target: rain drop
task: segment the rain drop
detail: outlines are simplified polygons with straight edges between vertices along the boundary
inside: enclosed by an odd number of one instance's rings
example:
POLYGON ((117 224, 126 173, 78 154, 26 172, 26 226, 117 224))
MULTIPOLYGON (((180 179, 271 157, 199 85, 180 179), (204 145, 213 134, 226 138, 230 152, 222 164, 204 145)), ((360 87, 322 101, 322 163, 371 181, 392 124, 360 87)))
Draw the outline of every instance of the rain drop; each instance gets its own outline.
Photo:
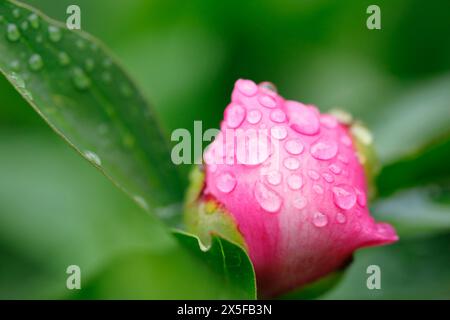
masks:
POLYGON ((299 141, 301 140, 294 139, 292 140, 288 140, 285 144, 285 148, 287 152, 293 155, 297 155, 302 153, 304 148, 303 144, 299 141))
POLYGON ((312 145, 310 149, 310 152, 313 157, 319 160, 329 160, 336 156, 336 155, 338 151, 338 147, 337 143, 332 140, 322 139, 312 145))
POLYGON ((272 213, 278 212, 280 210, 282 203, 282 198, 274 191, 270 189, 260 182, 256 182, 254 194, 256 200, 263 210, 272 213))
POLYGON ((62 37, 62 35, 61 30, 57 27, 53 26, 49 26, 48 29, 48 33, 50 41, 55 42, 55 43, 60 41, 62 37))
POLYGON ((28 21, 29 21, 31 26, 35 29, 39 28, 39 18, 37 14, 34 13, 32 14, 28 17, 28 21))
POLYGON ((228 106, 225 112, 225 123, 226 121, 228 127, 233 129, 239 127, 245 118, 246 114, 246 112, 245 108, 238 104, 234 103, 232 103, 232 104, 228 106))
POLYGON ((250 110, 247 114, 247 121, 251 124, 255 124, 259 123, 262 117, 262 115, 260 111, 256 109, 252 109, 254 110, 250 110))
POLYGON ((77 67, 75 67, 72 72, 73 72, 73 81, 77 89, 83 90, 87 89, 90 85, 90 80, 86 74, 81 68, 77 67))
POLYGON ((358 204, 362 207, 365 207, 367 203, 367 199, 365 193, 358 189, 356 189, 357 199, 358 204))
POLYGON ((334 202, 338 207, 342 209, 347 210, 351 209, 355 204, 357 199, 354 189, 350 186, 349 185, 342 184, 332 188, 333 194, 333 198, 334 202))
POLYGON ((14 17, 15 18, 19 18, 21 14, 19 9, 17 8, 13 10, 12 13, 14 17))
POLYGON ((270 115, 270 118, 273 122, 280 123, 284 122, 286 119, 286 114, 280 109, 276 109, 272 111, 270 115))
POLYGON ((24 21, 20 24, 20 28, 24 31, 25 31, 27 30, 29 25, 28 21, 24 21))
POLYGON ((328 219, 326 215, 321 212, 318 211, 314 213, 313 218, 313 223, 315 226, 320 228, 326 226, 328 223, 328 219))
POLYGON ((243 94, 250 97, 250 96, 254 96, 257 93, 258 89, 257 85, 253 82, 254 81, 241 79, 236 82, 236 86, 239 91, 243 94))
POLYGON ((307 135, 314 135, 318 133, 320 128, 320 124, 318 116, 313 109, 306 106, 297 102, 292 101, 288 101, 285 103, 288 116, 290 120, 290 125, 292 129, 299 133, 307 135))
POLYGON ((7 27, 7 37, 9 41, 15 42, 19 40, 21 35, 19 30, 15 24, 8 24, 7 27))
POLYGON ((236 180, 235 176, 231 173, 225 172, 227 173, 222 173, 217 177, 216 182, 216 186, 218 190, 224 193, 229 193, 235 189, 236 185, 236 180))
POLYGON ((295 170, 299 168, 300 167, 300 163, 299 160, 296 159, 291 157, 287 157, 289 158, 284 159, 283 164, 288 170, 295 170))
POLYGON ((31 55, 28 61, 29 65, 31 70, 35 71, 39 71, 43 66, 43 61, 40 55, 38 54, 34 54, 32 55, 31 55))
POLYGON ((346 218, 345 215, 339 212, 338 212, 336 216, 336 221, 341 224, 345 223, 346 222, 346 218))
POLYGON ((58 60, 61 66, 68 66, 66 65, 70 64, 70 58, 66 52, 59 52, 58 55, 58 60))
POLYGON ((273 127, 272 127, 270 131, 271 131, 271 136, 276 139, 278 140, 282 140, 286 138, 288 133, 287 132, 286 128, 282 126, 275 126, 273 127))
POLYGON ((320 123, 327 128, 332 129, 336 128, 338 124, 338 122, 336 118, 330 115, 325 114, 320 117, 320 123))
POLYGON ((294 175, 289 176, 287 180, 288 186, 293 190, 297 190, 301 188, 303 184, 303 181, 301 176, 293 174, 294 175))
POLYGON ((258 102, 264 107, 271 108, 275 108, 277 105, 275 98, 274 98, 271 96, 266 94, 263 94, 258 98, 258 102))
POLYGON ((307 202, 306 198, 301 195, 296 194, 294 199, 293 200, 293 205, 295 208, 300 210, 305 208, 307 204, 307 202))
POLYGON ((267 175, 267 177, 266 178, 269 184, 276 186, 280 184, 282 180, 282 174, 278 171, 270 171, 267 175))
POLYGON ((84 152, 84 156, 90 161, 94 163, 95 165, 100 166, 101 166, 101 160, 99 156, 95 153, 91 151, 88 150, 84 152))

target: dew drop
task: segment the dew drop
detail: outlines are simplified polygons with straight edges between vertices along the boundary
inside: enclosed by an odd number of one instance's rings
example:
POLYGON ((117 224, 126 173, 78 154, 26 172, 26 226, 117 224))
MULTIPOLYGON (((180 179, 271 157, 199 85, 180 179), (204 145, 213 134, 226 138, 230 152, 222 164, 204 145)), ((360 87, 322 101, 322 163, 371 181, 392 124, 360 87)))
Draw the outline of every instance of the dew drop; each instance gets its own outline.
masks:
POLYGON ((337 143, 332 140, 322 139, 320 139, 320 140, 313 144, 310 149, 310 152, 313 157, 319 160, 329 160, 336 156, 336 155, 338 151, 338 147, 337 143))
POLYGON ((261 84, 260 82, 260 87, 271 91, 276 93, 278 91, 276 87, 273 83, 269 82, 262 82, 261 84))
POLYGON ((218 190, 224 193, 229 193, 235 189, 236 185, 236 180, 235 176, 231 173, 225 172, 226 173, 222 173, 217 177, 216 182, 216 186, 218 190))
POLYGON ((91 58, 87 58, 85 61, 85 66, 86 70, 90 72, 94 69, 95 65, 95 63, 93 59, 91 58))
POLYGON ((305 197, 301 195, 297 194, 294 197, 293 201, 293 205, 295 208, 300 210, 305 208, 307 204, 307 201, 305 197))
POLYGON ((21 14, 19 9, 17 8, 13 10, 12 13, 14 17, 15 18, 19 18, 21 14))
POLYGON ((323 173, 322 176, 326 182, 330 183, 334 182, 334 179, 333 175, 332 175, 328 173, 323 173))
POLYGON ((287 180, 288 186, 293 190, 297 190, 301 188, 303 184, 303 180, 301 176, 293 174, 294 175, 290 175, 287 180))
POLYGON ((336 221, 341 224, 344 224, 346 222, 346 218, 345 215, 339 212, 338 212, 336 216, 336 221))
POLYGON ((330 164, 332 165, 328 165, 330 166, 328 167, 331 172, 337 175, 339 175, 340 174, 342 170, 341 167, 335 164, 330 164))
POLYGON ((333 129, 337 127, 338 123, 337 119, 334 117, 330 115, 325 114, 320 117, 320 123, 324 126, 330 129, 333 129))
POLYGON ((356 196, 354 189, 350 186, 343 184, 342 184, 332 188, 333 196, 333 200, 336 205, 337 206, 342 209, 347 210, 351 209, 355 204, 357 199, 356 196))
POLYGON ((282 174, 278 171, 273 170, 275 171, 271 171, 267 174, 266 178, 269 184, 276 186, 280 184, 282 180, 282 174))
POLYGON ((90 161, 94 163, 95 165, 100 166, 101 166, 101 160, 99 156, 95 153, 91 151, 88 150, 84 152, 84 156, 90 161))
POLYGON ((367 199, 365 193, 358 189, 356 189, 357 199, 358 204, 362 207, 365 207, 367 203, 367 199))
POLYGON ((297 102, 293 101, 288 101, 285 103, 288 116, 290 120, 290 125, 292 129, 299 133, 307 135, 314 135, 318 133, 320 128, 320 124, 319 119, 317 115, 314 110, 297 102))
POLYGON ((311 177, 309 178, 316 181, 319 180, 320 176, 319 173, 318 173, 314 170, 309 170, 308 172, 308 176, 311 177))
POLYGON ((257 93, 258 89, 257 85, 252 81, 251 80, 239 79, 236 83, 236 88, 243 94, 250 97, 250 96, 254 96, 257 93))
POLYGON ((275 126, 273 127, 272 127, 270 131, 271 131, 271 136, 276 139, 278 140, 282 140, 286 138, 288 133, 287 132, 286 128, 282 126, 275 126))
POLYGON ((77 67, 75 67, 72 72, 73 74, 73 80, 74 84, 77 89, 83 90, 87 89, 90 85, 91 81, 90 80, 86 74, 81 68, 77 67))
POLYGON ((20 24, 20 28, 24 31, 26 31, 28 29, 29 25, 28 21, 24 20, 26 21, 24 21, 20 24))
POLYGON ((321 212, 318 211, 314 213, 313 218, 313 222, 314 226, 321 228, 321 227, 325 227, 328 223, 328 219, 326 215, 321 212))
POLYGON ((270 115, 270 118, 273 122, 280 123, 284 122, 286 119, 286 114, 280 109, 276 109, 272 111, 270 115))
POLYGON ((284 159, 283 163, 284 167, 288 169, 289 170, 295 170, 299 168, 300 167, 300 163, 299 160, 296 159, 291 157, 287 157, 289 158, 284 159))
POLYGON ((62 51, 58 53, 58 60, 60 65, 62 66, 66 66, 70 64, 70 58, 66 52, 62 52, 62 51))
POLYGON ((34 13, 33 13, 28 17, 28 21, 29 21, 31 26, 33 29, 37 29, 39 28, 39 24, 40 24, 38 15, 34 13))
POLYGON ((317 184, 316 184, 314 185, 313 186, 313 190, 318 194, 323 194, 324 192, 324 190, 322 186, 317 184))
POLYGON ((54 42, 55 43, 60 41, 62 37, 62 35, 61 30, 57 27, 53 26, 49 26, 48 29, 48 33, 50 41, 54 42))
POLYGON ((8 24, 7 27, 7 37, 9 41, 15 42, 19 40, 21 35, 19 30, 15 24, 8 24))
POLYGON ((275 108, 277 105, 275 98, 272 97, 272 96, 265 94, 262 95, 258 97, 258 102, 264 107, 271 108, 275 108))
POLYGON ((274 191, 270 189, 260 182, 256 182, 254 194, 256 200, 263 210, 272 213, 278 212, 280 210, 282 203, 282 198, 274 191))
POLYGON ((34 54, 32 55, 31 55, 28 61, 29 65, 31 70, 35 71, 39 71, 43 66, 43 61, 40 55, 38 54, 34 54))
POLYGON ((250 110, 247 114, 247 121, 251 124, 255 124, 259 123, 262 117, 262 115, 260 111, 256 109, 252 109, 254 110, 250 110))
POLYGON ((287 152, 293 155, 298 155, 302 153, 304 149, 304 148, 303 144, 297 139, 291 139, 293 140, 288 140, 285 144, 285 148, 287 152))
POLYGON ((246 112, 245 108, 238 104, 234 103, 232 103, 232 104, 228 106, 225 112, 225 121, 228 127, 233 129, 239 127, 245 118, 246 114, 246 112))

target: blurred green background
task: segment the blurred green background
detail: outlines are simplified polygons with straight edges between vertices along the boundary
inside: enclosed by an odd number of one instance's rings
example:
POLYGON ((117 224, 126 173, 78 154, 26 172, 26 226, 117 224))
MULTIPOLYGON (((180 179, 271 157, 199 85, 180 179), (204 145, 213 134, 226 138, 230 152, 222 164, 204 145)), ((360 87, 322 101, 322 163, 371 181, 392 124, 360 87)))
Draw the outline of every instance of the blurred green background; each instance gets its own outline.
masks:
MULTIPOLYGON (((377 219, 391 222, 398 229, 401 241, 391 246, 359 250, 340 283, 321 298, 404 299, 427 298, 450 299, 450 34, 450 1, 441 0, 340 1, 324 0, 287 1, 273 0, 249 1, 57 0, 25 0, 55 19, 66 21, 66 6, 77 3, 81 8, 83 29, 103 40, 120 59, 137 81, 161 118, 168 135, 173 129, 182 127, 193 130, 193 120, 202 120, 204 128, 218 126, 235 80, 239 78, 274 82, 284 97, 315 104, 323 111, 336 107, 344 108, 366 123, 374 132, 377 150, 384 167, 378 180, 379 198, 372 206, 377 219), (378 264, 382 271, 382 290, 368 290, 366 286, 366 266, 378 264), (368 30, 366 9, 372 3, 381 7, 382 30, 368 30)), ((0 78, 0 298, 233 298, 233 292, 224 292, 223 286, 206 267, 183 250, 158 221, 144 213, 88 163, 82 159, 48 128, 5 80, 0 78), (80 265, 82 272, 82 290, 74 294, 66 288, 66 267, 72 264, 80 265)))

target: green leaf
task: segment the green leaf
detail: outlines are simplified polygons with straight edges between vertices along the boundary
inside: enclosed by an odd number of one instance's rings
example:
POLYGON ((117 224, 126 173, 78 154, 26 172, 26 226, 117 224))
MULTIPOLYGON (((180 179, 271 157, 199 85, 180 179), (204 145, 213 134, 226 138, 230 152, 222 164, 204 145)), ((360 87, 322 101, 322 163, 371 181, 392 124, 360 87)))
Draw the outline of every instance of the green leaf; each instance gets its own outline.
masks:
POLYGON ((257 295, 256 288, 256 280, 253 266, 245 250, 240 246, 234 243, 216 235, 212 235, 211 240, 211 245, 207 248, 203 247, 198 237, 181 231, 175 230, 174 234, 181 244, 192 252, 197 257, 202 260, 206 261, 207 265, 219 275, 227 289, 235 292, 234 296, 243 299, 256 299, 257 295))
POLYGON ((62 24, 52 20, 30 7, 11 0, 0 2, 0 70, 43 119, 66 141, 147 211, 155 211, 166 220, 173 218, 171 214, 176 211, 166 207, 179 202, 182 197, 181 183, 170 158, 170 152, 153 111, 133 82, 103 45, 85 32, 70 31, 62 24))
POLYGON ((386 246, 369 248, 360 250, 356 253, 354 262, 347 271, 339 285, 321 298, 328 299, 450 299, 450 274, 447 269, 450 264, 449 244, 450 240, 450 234, 418 238, 406 241, 402 240, 392 245, 386 246), (381 275, 381 290, 369 290, 366 286, 369 275, 366 268, 371 265, 376 265, 380 267, 381 275))
POLYGON ((449 74, 412 88, 398 99, 391 105, 384 108, 379 112, 378 117, 377 126, 373 127, 376 148, 383 163, 388 163, 393 162, 398 159, 416 152, 435 140, 450 133, 450 76, 449 74))
POLYGON ((394 225, 402 239, 406 236, 421 236, 432 233, 450 232, 450 184, 448 180, 446 183, 436 184, 408 189, 397 192, 389 197, 380 199, 374 204, 372 212, 377 220, 385 221, 394 225))

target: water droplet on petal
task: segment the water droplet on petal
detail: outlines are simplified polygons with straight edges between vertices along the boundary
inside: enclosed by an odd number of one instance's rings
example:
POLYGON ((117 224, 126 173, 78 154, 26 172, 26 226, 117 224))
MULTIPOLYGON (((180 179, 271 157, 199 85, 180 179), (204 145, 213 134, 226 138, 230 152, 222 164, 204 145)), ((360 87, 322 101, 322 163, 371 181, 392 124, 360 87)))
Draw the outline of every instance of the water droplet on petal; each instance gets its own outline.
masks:
POLYGON ((358 204, 362 207, 365 207, 367 203, 367 199, 365 193, 358 189, 356 189, 357 199, 358 204))
POLYGON ((272 111, 270 115, 270 119, 274 122, 281 123, 285 121, 286 119, 286 114, 280 109, 276 109, 272 111))
POLYGON ((350 209, 355 205, 357 198, 354 190, 353 187, 352 187, 348 185, 342 184, 332 188, 333 196, 334 203, 340 208, 345 210, 349 210, 350 209))
POLYGON ((285 148, 287 152, 294 155, 298 155, 302 153, 304 149, 304 147, 300 140, 296 139, 291 139, 293 140, 288 140, 285 144, 285 148))
POLYGON ((234 103, 232 103, 232 104, 228 106, 225 112, 225 120, 228 127, 233 129, 239 127, 243 121, 246 115, 246 111, 245 108, 238 104, 234 103))
POLYGON ((263 107, 270 108, 275 108, 277 105, 275 98, 267 94, 261 94, 263 95, 259 96, 258 101, 263 107))
POLYGON ((247 114, 247 121, 251 124, 255 124, 259 123, 262 117, 262 115, 260 111, 256 109, 252 109, 254 110, 250 110, 247 114))
POLYGON ((43 61, 40 55, 38 54, 35 54, 31 55, 28 62, 31 70, 36 71, 40 70, 43 66, 43 61))
POLYGON ((328 173, 323 173, 322 176, 326 182, 330 183, 334 182, 334 179, 333 175, 332 175, 328 173))
POLYGON ((286 101, 286 108, 292 129, 302 134, 309 135, 314 135, 318 133, 320 128, 320 124, 318 116, 314 111, 314 110, 297 102, 291 101, 286 101))
POLYGON ((269 184, 276 186, 280 184, 282 180, 282 174, 278 171, 270 171, 267 175, 267 177, 266 178, 269 184))
POLYGON ((272 213, 278 212, 280 210, 282 203, 282 198, 274 191, 270 189, 260 182, 256 182, 254 194, 256 200, 263 210, 272 213))
POLYGON ((256 94, 258 90, 258 88, 256 84, 253 81, 249 80, 240 79, 236 82, 236 86, 239 91, 243 94, 247 96, 252 96, 256 94))
POLYGON ((8 24, 7 27, 7 37, 9 41, 15 42, 19 40, 21 35, 19 30, 15 24, 8 24))
POLYGON ((321 212, 317 211, 318 212, 315 212, 313 216, 313 220, 312 221, 315 226, 321 228, 321 227, 325 227, 328 223, 328 219, 326 215, 321 212))
POLYGON ((290 170, 295 170, 299 168, 300 166, 300 161, 295 158, 289 157, 285 159, 284 158, 283 164, 285 167, 286 168, 290 170))
POLYGON ((80 68, 79 67, 75 67, 72 72, 73 72, 73 81, 77 89, 83 90, 87 89, 90 85, 91 82, 89 78, 84 71, 80 68))
POLYGON ((303 180, 301 176, 293 174, 294 175, 290 175, 287 180, 288 186, 293 190, 297 190, 301 188, 303 184, 303 180))
POLYGON ((99 156, 95 153, 91 151, 88 150, 84 152, 84 156, 90 161, 97 165, 97 166, 101 166, 101 160, 99 156))
POLYGON ((314 170, 309 170, 308 173, 308 175, 311 179, 316 181, 319 180, 320 176, 319 173, 318 173, 314 170))
POLYGON ((54 26, 49 26, 48 29, 48 33, 50 41, 55 42, 55 43, 60 41, 62 37, 62 35, 61 31, 58 27, 54 26))
POLYGON ((323 194, 324 192, 324 191, 323 187, 317 184, 316 184, 314 185, 313 186, 313 190, 318 194, 323 194))
POLYGON ((336 155, 338 151, 338 147, 337 143, 332 140, 322 139, 320 139, 320 140, 313 144, 310 149, 310 152, 313 157, 319 160, 329 160, 336 156, 336 155))
POLYGON ((336 216, 336 221, 341 224, 345 223, 346 222, 346 218, 345 215, 339 212, 338 212, 336 216))
POLYGON ((266 81, 266 82, 259 83, 261 84, 259 85, 261 88, 269 90, 275 93, 277 92, 277 88, 276 87, 273 83, 269 82, 266 81))
POLYGON ((31 28, 38 29, 39 27, 39 18, 37 14, 33 13, 28 17, 28 21, 29 21, 31 26, 33 27, 31 28))
POLYGON ((286 138, 288 133, 287 132, 286 128, 282 126, 275 126, 273 127, 272 127, 270 131, 271 131, 271 136, 276 139, 278 140, 282 140, 286 138))
POLYGON ((293 201, 293 205, 295 208, 300 210, 305 208, 307 204, 307 201, 305 197, 299 194, 295 194, 294 197, 293 201))
POLYGON ((229 193, 235 189, 237 183, 236 179, 232 173, 224 172, 226 173, 222 173, 217 177, 216 182, 216 186, 221 192, 225 193, 229 193))
POLYGON ((59 52, 58 55, 58 60, 61 66, 68 66, 66 65, 70 64, 70 58, 67 53, 63 52, 59 52))
POLYGON ((335 164, 331 164, 329 167, 329 170, 333 173, 337 175, 339 175, 340 174, 342 170, 341 167, 335 164))

